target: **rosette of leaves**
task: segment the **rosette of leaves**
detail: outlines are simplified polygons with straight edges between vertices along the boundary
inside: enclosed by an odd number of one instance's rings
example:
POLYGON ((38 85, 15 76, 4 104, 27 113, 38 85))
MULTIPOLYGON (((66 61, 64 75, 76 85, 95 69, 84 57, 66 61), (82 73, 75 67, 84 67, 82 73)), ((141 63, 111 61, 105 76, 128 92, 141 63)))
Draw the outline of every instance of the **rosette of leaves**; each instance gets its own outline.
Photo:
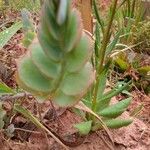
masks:
POLYGON ((46 0, 43 6, 41 18, 41 22, 40 27, 38 31, 38 39, 35 39, 29 47, 27 54, 18 60, 17 65, 17 71, 16 75, 17 77, 17 81, 21 88, 33 94, 37 99, 37 100, 42 101, 47 99, 51 99, 59 105, 62 106, 70 106, 76 104, 86 93, 90 86, 93 82, 94 78, 94 72, 92 66, 89 62, 89 60, 92 54, 93 44, 92 40, 89 36, 82 32, 82 26, 81 19, 79 13, 75 10, 71 10, 70 4, 70 0, 46 0))

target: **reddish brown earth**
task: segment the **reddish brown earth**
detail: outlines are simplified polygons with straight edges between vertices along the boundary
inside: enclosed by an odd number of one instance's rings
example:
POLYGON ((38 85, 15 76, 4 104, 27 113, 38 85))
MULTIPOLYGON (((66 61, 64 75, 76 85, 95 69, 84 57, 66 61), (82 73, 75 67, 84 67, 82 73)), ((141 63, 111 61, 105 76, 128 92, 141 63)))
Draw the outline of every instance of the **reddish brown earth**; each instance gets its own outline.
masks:
MULTIPOLYGON (((135 89, 131 94, 133 95, 133 100, 131 105, 129 108, 128 112, 124 113, 123 117, 128 119, 129 114, 135 107, 142 103, 143 105, 143 109, 131 125, 127 127, 116 130, 110 130, 113 137, 114 143, 114 147, 108 137, 104 131, 98 131, 94 133, 90 133, 84 140, 81 145, 74 148, 69 149, 76 150, 113 150, 111 149, 118 150, 149 150, 150 148, 150 98, 143 93, 135 89)), ((11 123, 12 123, 18 128, 23 129, 23 131, 17 130, 17 133, 15 130, 15 134, 14 138, 9 138, 5 135, 3 131, 0 132, 0 149, 3 150, 33 150, 31 149, 38 150, 59 150, 63 149, 59 144, 55 142, 55 140, 38 129, 31 123, 30 123, 24 118, 19 114, 15 116, 11 123)), ((0 50, 0 59, 1 57, 0 66, 4 69, 0 69, 0 78, 8 85, 12 87, 16 87, 14 72, 16 67, 15 60, 17 58, 25 53, 26 49, 20 44, 23 36, 23 34, 21 31, 16 34, 4 48, 3 50, 0 50)), ((55 117, 54 112, 49 102, 45 102, 42 106, 42 115, 44 116, 46 111, 51 110, 47 118, 42 120, 47 126, 51 128, 60 136, 67 141, 73 141, 77 139, 73 136, 76 131, 73 127, 73 124, 80 122, 82 118, 80 118, 71 111, 71 109, 67 109, 66 111, 57 111, 60 113, 58 117, 55 117)), ((36 109, 37 104, 35 100, 31 97, 24 99, 22 104, 37 116, 37 107, 36 109)), ((12 106, 12 102, 5 102, 4 106, 8 113, 10 113, 12 106)))

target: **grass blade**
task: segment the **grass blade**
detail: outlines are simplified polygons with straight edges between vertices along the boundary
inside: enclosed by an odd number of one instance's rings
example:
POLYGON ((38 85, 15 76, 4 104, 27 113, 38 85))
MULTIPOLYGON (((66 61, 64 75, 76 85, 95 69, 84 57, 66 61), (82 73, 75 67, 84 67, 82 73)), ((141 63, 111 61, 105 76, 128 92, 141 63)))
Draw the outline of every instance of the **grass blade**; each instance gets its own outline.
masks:
POLYGON ((22 23, 20 22, 18 22, 14 24, 9 28, 1 32, 0 33, 0 49, 4 47, 14 34, 22 27, 22 23))

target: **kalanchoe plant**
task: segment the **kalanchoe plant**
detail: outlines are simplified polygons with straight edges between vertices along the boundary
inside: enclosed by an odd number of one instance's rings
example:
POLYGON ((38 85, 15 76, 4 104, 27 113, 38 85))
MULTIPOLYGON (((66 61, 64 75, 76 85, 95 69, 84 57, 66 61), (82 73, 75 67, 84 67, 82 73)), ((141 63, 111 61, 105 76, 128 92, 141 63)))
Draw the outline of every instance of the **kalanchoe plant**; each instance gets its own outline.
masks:
POLYGON ((71 10, 70 4, 70 0, 46 0, 43 6, 41 18, 41 22, 40 27, 38 31, 38 36, 29 47, 28 53, 17 61, 17 74, 16 72, 17 81, 21 88, 33 94, 38 100, 43 102, 44 100, 51 99, 59 105, 62 106, 70 106, 76 104, 86 93, 88 89, 93 82, 94 78, 94 72, 92 66, 89 62, 89 60, 92 54, 93 47, 93 43, 90 37, 86 34, 82 32, 82 24, 81 19, 79 13, 75 10, 71 10))
MULTIPOLYGON (((43 102, 45 100, 50 99, 57 103, 58 105, 63 107, 75 105, 80 99, 82 102, 75 106, 84 117, 85 122, 74 125, 82 135, 86 135, 92 130, 94 131, 103 127, 107 130, 106 125, 110 128, 117 128, 129 125, 133 121, 130 119, 125 120, 118 118, 127 108, 131 101, 131 98, 125 99, 111 106, 111 98, 117 95, 129 86, 129 84, 124 84, 120 87, 115 87, 109 91, 105 92, 107 76, 112 60, 110 55, 119 40, 120 32, 118 32, 115 36, 111 38, 111 29, 117 6, 118 0, 113 0, 110 15, 107 21, 107 25, 101 24, 100 19, 95 1, 93 1, 97 22, 95 41, 95 52, 92 58, 92 66, 89 60, 91 57, 94 43, 88 35, 82 31, 82 25, 79 13, 75 10, 71 10, 70 5, 70 0, 46 0, 43 5, 41 21, 40 27, 38 31, 38 36, 29 47, 29 49, 26 55, 18 60, 17 65, 17 71, 16 75, 18 83, 23 89, 33 94, 39 102, 43 102), (93 66, 96 71, 96 79, 91 90, 87 92, 91 84, 93 83, 95 76, 93 66), (102 40, 100 37, 100 26, 102 31, 102 40), (83 100, 82 98, 86 93, 86 95, 83 100), (79 105, 82 104, 82 109, 79 105)), ((26 117, 31 119, 33 123, 37 124, 38 121, 30 114, 26 113, 25 109, 20 110, 20 106, 15 105, 15 110, 22 114, 26 117)))

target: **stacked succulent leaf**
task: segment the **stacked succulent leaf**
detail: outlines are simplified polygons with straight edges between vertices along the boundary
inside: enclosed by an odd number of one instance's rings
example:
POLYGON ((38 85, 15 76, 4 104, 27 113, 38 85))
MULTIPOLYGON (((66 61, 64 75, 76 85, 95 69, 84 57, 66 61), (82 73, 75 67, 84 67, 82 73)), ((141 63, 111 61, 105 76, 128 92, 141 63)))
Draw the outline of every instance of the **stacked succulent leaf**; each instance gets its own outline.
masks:
POLYGON ((89 36, 82 32, 82 25, 80 16, 76 10, 71 10, 70 5, 70 0, 46 0, 42 10, 41 21, 40 27, 38 33, 38 39, 35 39, 33 43, 30 45, 28 53, 16 63, 18 64, 17 75, 16 73, 18 83, 23 89, 33 94, 39 100, 53 99, 58 105, 63 106, 68 106, 73 105, 79 101, 87 91, 94 79, 94 74, 93 69, 90 63, 88 62, 91 56, 93 47, 92 41, 89 36))

